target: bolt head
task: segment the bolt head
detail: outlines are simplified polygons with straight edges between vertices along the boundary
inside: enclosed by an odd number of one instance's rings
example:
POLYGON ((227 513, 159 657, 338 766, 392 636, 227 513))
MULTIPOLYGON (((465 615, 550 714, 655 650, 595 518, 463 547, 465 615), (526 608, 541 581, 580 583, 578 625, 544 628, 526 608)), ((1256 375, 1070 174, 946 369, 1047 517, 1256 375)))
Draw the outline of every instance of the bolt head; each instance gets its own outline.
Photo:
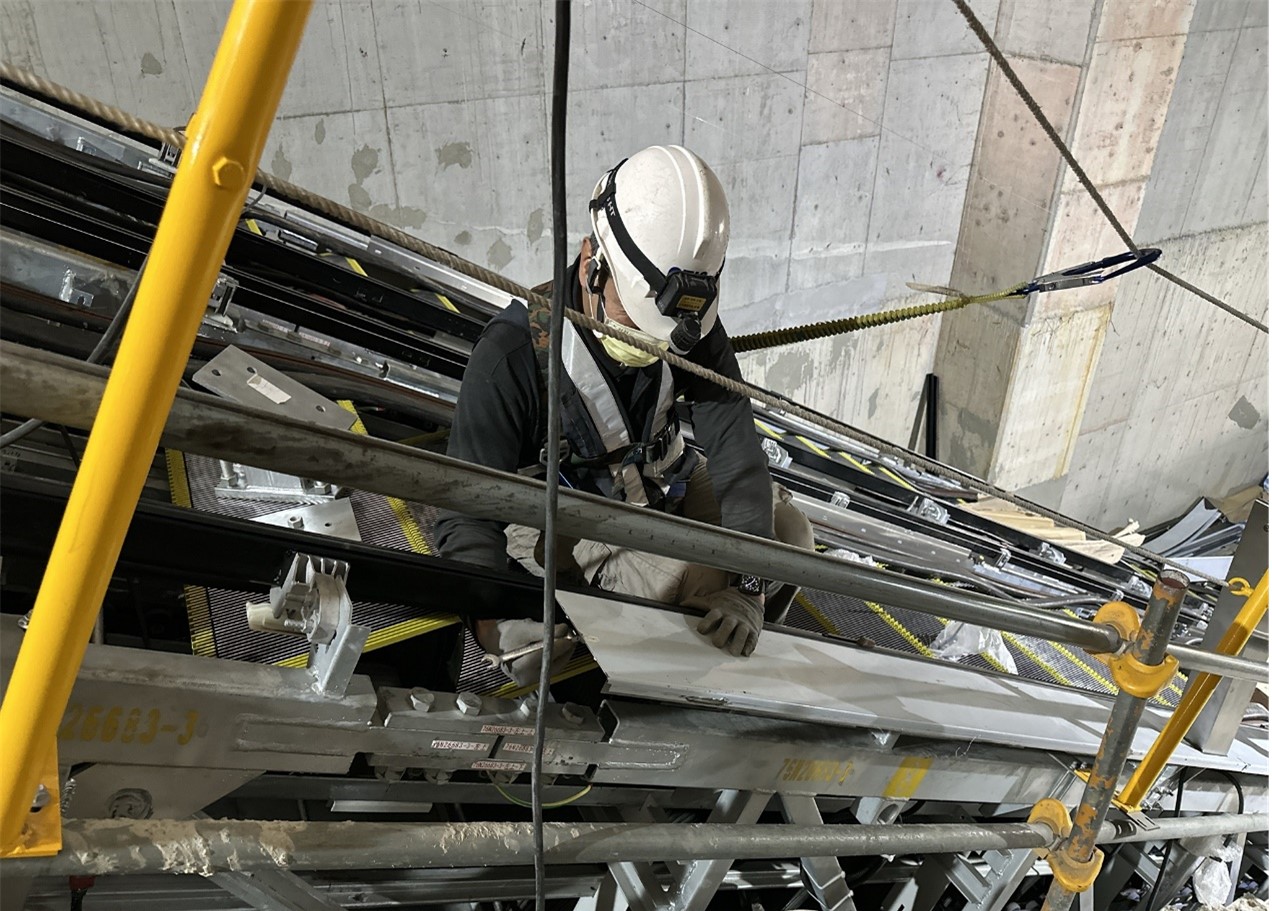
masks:
POLYGON ((36 789, 31 806, 32 811, 40 810, 51 802, 51 794, 48 789, 44 784, 39 784, 36 789))
POLYGON ((481 698, 473 693, 460 693, 457 697, 457 703, 460 713, 467 715, 473 715, 480 714, 482 705, 481 698))
POLYGON ((246 174, 243 165, 239 162, 222 155, 213 165, 211 171, 214 184, 224 189, 236 190, 241 188, 246 178, 246 174))
POLYGON ((433 707, 435 700, 435 696, 431 691, 421 688, 416 688, 411 693, 409 699, 411 705, 416 711, 423 712, 428 712, 433 707))

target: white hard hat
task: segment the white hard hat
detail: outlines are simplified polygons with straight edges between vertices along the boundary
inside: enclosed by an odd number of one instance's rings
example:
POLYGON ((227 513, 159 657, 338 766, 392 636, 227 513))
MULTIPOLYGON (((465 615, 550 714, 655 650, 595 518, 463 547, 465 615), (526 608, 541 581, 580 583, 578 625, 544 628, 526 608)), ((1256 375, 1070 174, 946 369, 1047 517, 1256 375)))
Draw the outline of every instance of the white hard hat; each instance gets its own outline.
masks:
POLYGON ((688 350, 697 338, 708 334, 715 325, 718 278, 724 264, 729 235, 729 212, 723 188, 715 173, 696 154, 680 146, 653 146, 636 153, 605 174, 595 186, 591 206, 591 226, 605 264, 613 278, 624 310, 640 330, 672 344, 673 349, 688 350))

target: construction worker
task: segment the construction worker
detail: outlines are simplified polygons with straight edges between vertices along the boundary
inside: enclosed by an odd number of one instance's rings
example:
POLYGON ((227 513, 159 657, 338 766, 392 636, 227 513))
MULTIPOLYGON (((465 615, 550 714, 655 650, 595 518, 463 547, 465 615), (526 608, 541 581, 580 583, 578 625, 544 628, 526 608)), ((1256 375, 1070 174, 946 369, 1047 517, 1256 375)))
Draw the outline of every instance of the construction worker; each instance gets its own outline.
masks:
MULTIPOLYGON (((562 430, 569 449, 562 461, 562 477, 571 487, 743 532, 813 548, 812 527, 770 476, 747 398, 678 369, 618 339, 577 328, 566 319, 562 349, 562 430), (674 407, 682 395, 691 413, 695 440, 705 451, 705 459, 686 445, 674 407)), ((729 237, 728 207, 720 180, 696 154, 680 146, 654 146, 636 153, 600 177, 590 203, 591 233, 568 272, 568 306, 734 379, 742 379, 735 354, 718 314, 718 285, 729 237)), ((489 323, 468 361, 447 452, 462 459, 509 472, 541 464, 546 436, 546 315, 515 301, 489 323)), ((561 539, 558 562, 569 578, 619 593, 688 606, 706 614, 697 630, 732 656, 749 656, 754 649, 764 621, 782 619, 796 588, 601 543, 561 539)), ((541 532, 444 511, 438 522, 438 545, 443 556, 483 566, 505 568, 509 556, 533 573, 543 575, 541 532)), ((541 639, 538 620, 478 621, 473 633, 487 653, 503 654, 541 639)), ((525 684, 537 680, 541 657, 535 653, 504 666, 510 677, 525 684)), ((558 637, 554 666, 567 661, 573 644, 558 637)))

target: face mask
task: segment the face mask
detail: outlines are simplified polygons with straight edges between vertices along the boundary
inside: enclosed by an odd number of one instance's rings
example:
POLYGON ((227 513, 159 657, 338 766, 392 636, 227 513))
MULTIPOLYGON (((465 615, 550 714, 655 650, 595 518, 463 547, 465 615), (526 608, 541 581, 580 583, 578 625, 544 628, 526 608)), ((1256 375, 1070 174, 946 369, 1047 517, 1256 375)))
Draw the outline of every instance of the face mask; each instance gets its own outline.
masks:
MULTIPOLYGON (((639 368, 648 366, 657 360, 656 356, 639 349, 617 338, 601 334, 600 339, 603 348, 610 357, 626 366, 639 368)), ((669 343, 660 340, 647 333, 624 326, 607 316, 604 320, 605 325, 630 333, 641 340, 665 350, 669 343)))

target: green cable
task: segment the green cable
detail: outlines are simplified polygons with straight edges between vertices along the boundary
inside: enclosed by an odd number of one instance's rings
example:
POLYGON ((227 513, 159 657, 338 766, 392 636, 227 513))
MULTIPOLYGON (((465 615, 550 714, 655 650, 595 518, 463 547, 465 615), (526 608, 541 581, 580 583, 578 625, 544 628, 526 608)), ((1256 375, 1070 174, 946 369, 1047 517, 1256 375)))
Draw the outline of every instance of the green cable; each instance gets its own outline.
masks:
POLYGON ((739 353, 774 347, 881 326, 901 321, 959 309, 977 303, 984 303, 1023 296, 1021 286, 1009 290, 974 296, 961 296, 938 302, 861 315, 835 320, 739 336, 732 339, 733 349, 739 353))
MULTIPOLYGON (((593 786, 589 783, 586 787, 577 793, 560 801, 543 803, 543 809, 550 809, 562 807, 577 801, 590 792, 593 786)), ((498 783, 492 781, 493 786, 507 801, 517 806, 525 808, 531 808, 532 804, 515 797, 502 788, 498 783)))

